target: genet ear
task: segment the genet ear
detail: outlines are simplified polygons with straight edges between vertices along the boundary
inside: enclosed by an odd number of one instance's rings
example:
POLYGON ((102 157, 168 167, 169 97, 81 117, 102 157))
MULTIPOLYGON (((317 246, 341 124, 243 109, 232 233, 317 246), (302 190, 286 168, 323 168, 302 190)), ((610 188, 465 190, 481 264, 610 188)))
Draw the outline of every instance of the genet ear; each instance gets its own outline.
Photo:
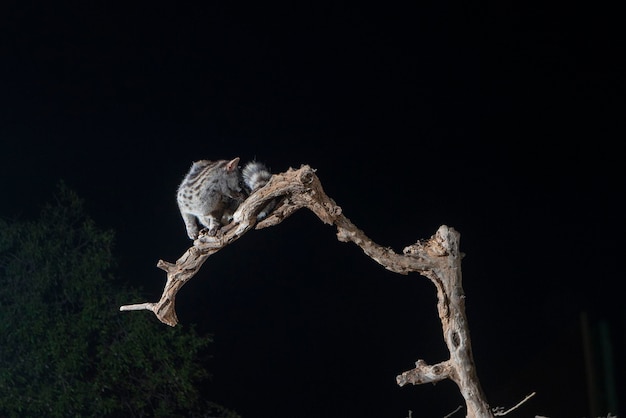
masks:
POLYGON ((229 172, 234 170, 237 169, 240 159, 241 158, 237 157, 236 158, 227 163, 226 168, 227 172, 228 170, 229 172))

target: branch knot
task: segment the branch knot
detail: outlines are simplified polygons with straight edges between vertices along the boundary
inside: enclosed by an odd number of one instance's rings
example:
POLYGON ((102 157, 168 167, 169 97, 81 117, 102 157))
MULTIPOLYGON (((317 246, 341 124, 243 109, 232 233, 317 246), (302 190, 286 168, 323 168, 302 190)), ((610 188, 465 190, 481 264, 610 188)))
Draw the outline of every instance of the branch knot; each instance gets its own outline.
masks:
POLYGON ((314 181, 315 177, 315 171, 317 170, 312 169, 307 165, 303 165, 300 170, 303 170, 300 174, 300 182, 304 185, 308 185, 312 183, 314 181))

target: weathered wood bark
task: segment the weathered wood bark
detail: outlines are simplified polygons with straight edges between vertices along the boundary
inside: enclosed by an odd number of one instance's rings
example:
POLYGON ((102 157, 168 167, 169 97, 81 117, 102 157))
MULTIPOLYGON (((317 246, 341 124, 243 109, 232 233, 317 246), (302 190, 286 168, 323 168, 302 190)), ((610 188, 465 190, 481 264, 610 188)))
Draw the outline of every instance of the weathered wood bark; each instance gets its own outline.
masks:
POLYGON ((337 226, 338 241, 355 243, 370 257, 388 270, 401 274, 416 272, 430 279, 437 289, 438 311, 446 344, 451 358, 430 366, 423 360, 418 360, 414 369, 404 372, 396 378, 398 385, 432 383, 445 379, 451 379, 458 385, 467 407, 467 417, 474 418, 494 417, 482 390, 477 376, 472 353, 468 322, 465 313, 465 297, 462 286, 461 273, 461 263, 462 255, 459 250, 460 233, 444 225, 429 240, 422 240, 404 249, 403 254, 397 254, 391 249, 376 244, 343 215, 340 207, 326 195, 314 170, 304 164, 299 170, 289 169, 286 173, 274 174, 267 185, 253 194, 240 205, 231 224, 223 227, 217 237, 202 235, 174 264, 159 260, 157 266, 167 272, 167 280, 161 298, 158 302, 122 306, 119 310, 150 310, 165 324, 175 326, 178 322, 175 310, 175 296, 182 286, 197 273, 208 257, 239 238, 252 228, 260 229, 278 224, 300 208, 308 208, 323 222, 337 226), (257 224, 256 214, 272 199, 279 201, 271 215, 257 224))

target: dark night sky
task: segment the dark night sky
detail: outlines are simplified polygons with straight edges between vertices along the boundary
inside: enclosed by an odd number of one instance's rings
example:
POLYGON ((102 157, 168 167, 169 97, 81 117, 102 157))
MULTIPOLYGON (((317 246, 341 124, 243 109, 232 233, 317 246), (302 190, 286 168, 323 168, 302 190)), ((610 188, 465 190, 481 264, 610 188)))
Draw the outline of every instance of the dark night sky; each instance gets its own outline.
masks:
MULTIPOLYGON (((131 2, 118 7, 107 2, 4 3, 0 12, 0 176, 3 193, 0 216, 23 219, 36 213, 62 178, 86 200, 91 214, 101 226, 116 229, 121 276, 131 285, 143 286, 147 302, 159 299, 165 276, 155 265, 159 258, 174 262, 189 245, 175 202, 175 189, 193 160, 241 157, 266 162, 276 173, 305 163, 315 168, 327 193, 343 208, 344 214, 375 241, 396 250, 432 235, 441 223, 454 227, 462 236, 464 289, 479 377, 491 405, 510 407, 534 390, 538 395, 512 416, 587 416, 587 408, 579 314, 611 323, 615 352, 625 349, 625 310, 617 285, 623 277, 623 241, 624 153, 617 147, 624 137, 624 45, 615 11, 585 10, 542 2, 483 2, 468 4, 435 0, 414 5, 387 3, 350 5, 340 2, 303 4, 131 2)), ((216 336, 209 368, 215 376, 207 396, 250 417, 367 417, 444 416, 463 402, 453 383, 397 388, 394 377, 422 358, 431 364, 448 358, 436 312, 434 286, 420 275, 401 276, 385 271, 353 245, 337 242, 333 229, 303 210, 277 227, 252 232, 210 258, 199 273, 177 296, 177 310, 183 326, 193 323, 216 336)))

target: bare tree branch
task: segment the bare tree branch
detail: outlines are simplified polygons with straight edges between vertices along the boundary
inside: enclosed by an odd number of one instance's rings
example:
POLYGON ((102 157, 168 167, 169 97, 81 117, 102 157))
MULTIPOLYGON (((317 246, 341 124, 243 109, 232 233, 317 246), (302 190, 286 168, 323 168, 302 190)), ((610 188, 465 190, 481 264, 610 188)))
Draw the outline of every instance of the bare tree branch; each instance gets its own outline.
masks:
POLYGON ((175 326, 178 322, 175 310, 175 296, 182 286, 196 274, 208 257, 239 238, 253 228, 259 229, 276 225, 301 208, 310 209, 322 222, 337 226, 337 239, 342 242, 352 242, 360 247, 365 254, 387 269, 400 274, 417 273, 430 279, 437 289, 438 311, 442 326, 444 339, 450 353, 450 359, 431 366, 422 360, 418 360, 414 369, 404 372, 396 378, 398 385, 432 383, 448 378, 457 384, 466 402, 468 418, 493 417, 477 378, 472 352, 468 325, 465 313, 465 297, 462 286, 461 271, 462 255, 459 250, 460 234, 452 228, 442 225, 430 239, 419 241, 405 248, 402 255, 395 253, 392 249, 378 245, 370 239, 343 214, 340 206, 326 195, 314 170, 304 164, 299 170, 289 169, 286 173, 274 174, 268 184, 248 197, 235 212, 232 222, 221 229, 216 237, 201 235, 187 251, 173 264, 160 260, 157 265, 167 273, 167 280, 161 298, 158 302, 122 306, 119 310, 150 310, 165 324, 175 326), (272 199, 278 202, 273 212, 257 224, 257 215, 272 199))
POLYGON ((527 395, 524 399, 514 406, 505 411, 503 407, 494 408, 494 416, 504 416, 508 414, 518 408, 527 401, 534 396, 535 396, 536 392, 532 392, 531 394, 527 395))

